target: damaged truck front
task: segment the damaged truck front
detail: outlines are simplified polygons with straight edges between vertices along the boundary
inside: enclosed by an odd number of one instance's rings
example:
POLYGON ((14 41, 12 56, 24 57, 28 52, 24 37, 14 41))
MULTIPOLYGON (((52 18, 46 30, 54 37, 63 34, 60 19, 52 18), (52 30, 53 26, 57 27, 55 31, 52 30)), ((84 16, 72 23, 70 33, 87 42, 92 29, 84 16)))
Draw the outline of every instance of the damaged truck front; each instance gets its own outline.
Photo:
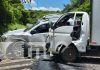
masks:
POLYGON ((7 33, 5 33, 4 36, 3 34, 1 38, 2 38, 1 44, 2 50, 0 51, 2 51, 5 56, 6 54, 6 57, 11 57, 9 58, 13 57, 17 57, 15 58, 19 57, 23 57, 25 53, 22 53, 25 51, 22 51, 26 48, 23 48, 23 45, 26 45, 31 47, 31 49, 30 47, 31 51, 36 51, 37 47, 39 50, 45 51, 46 50, 45 47, 46 41, 48 36, 49 30, 50 27, 53 22, 54 24, 61 15, 57 16, 59 15, 52 16, 54 15, 52 15, 48 16, 50 17, 45 19, 49 19, 48 20, 42 19, 38 21, 38 24, 36 24, 30 28, 26 29, 22 29, 21 31, 17 30, 11 32, 11 31, 7 33), (53 17, 51 18, 50 18, 51 16, 53 17), (51 22, 52 20, 52 23, 51 22))

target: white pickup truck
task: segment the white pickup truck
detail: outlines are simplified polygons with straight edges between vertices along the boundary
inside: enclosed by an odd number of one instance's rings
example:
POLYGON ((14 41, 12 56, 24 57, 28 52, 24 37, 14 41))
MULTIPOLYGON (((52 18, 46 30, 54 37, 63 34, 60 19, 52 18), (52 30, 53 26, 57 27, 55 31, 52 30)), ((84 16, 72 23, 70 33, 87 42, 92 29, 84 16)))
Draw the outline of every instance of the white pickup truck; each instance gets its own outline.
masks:
POLYGON ((21 29, 12 31, 8 31, 7 33, 3 33, 5 34, 1 36, 2 41, 0 43, 1 43, 0 48, 0 55, 5 55, 5 54, 10 57, 13 56, 13 57, 17 56, 15 57, 21 57, 19 56, 24 54, 22 54, 23 52, 23 50, 22 45, 26 42, 28 42, 32 46, 34 47, 32 47, 34 51, 36 47, 37 48, 43 49, 44 46, 47 38, 48 36, 49 29, 51 24, 51 20, 53 24, 54 23, 59 19, 60 16, 61 18, 62 14, 51 14, 46 16, 45 16, 40 20, 38 20, 38 22, 36 24, 29 28, 25 29, 21 29), (37 45, 34 45, 35 44, 37 45))
POLYGON ((92 11, 91 11, 92 13, 89 18, 89 16, 88 13, 84 12, 70 12, 61 17, 55 24, 54 23, 49 34, 49 38, 47 39, 51 39, 50 41, 50 45, 49 50, 53 52, 52 53, 60 55, 65 62, 75 61, 80 54, 83 53, 88 54, 90 49, 91 50, 93 51, 89 54, 92 54, 93 56, 92 52, 96 53, 94 54, 99 54, 100 57, 100 52, 94 51, 96 50, 100 50, 100 29, 99 31, 100 27, 100 14, 99 16, 100 12, 100 0, 91 0, 92 11), (70 23, 69 21, 70 19, 70 23))

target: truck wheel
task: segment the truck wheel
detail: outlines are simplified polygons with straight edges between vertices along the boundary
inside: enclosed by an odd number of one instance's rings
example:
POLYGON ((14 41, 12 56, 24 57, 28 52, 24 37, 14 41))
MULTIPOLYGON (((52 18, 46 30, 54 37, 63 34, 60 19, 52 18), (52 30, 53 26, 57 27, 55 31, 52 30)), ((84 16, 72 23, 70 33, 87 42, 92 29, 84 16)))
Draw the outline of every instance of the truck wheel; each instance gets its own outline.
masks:
POLYGON ((61 52, 62 60, 63 58, 64 62, 73 62, 77 59, 78 55, 78 52, 76 48, 72 46, 67 47, 69 48, 64 48, 61 52))
POLYGON ((23 52, 23 46, 21 46, 25 44, 24 43, 23 41, 21 41, 17 42, 11 43, 7 49, 6 53, 6 57, 9 59, 13 59, 24 58, 24 52, 23 54, 24 50, 23 52))

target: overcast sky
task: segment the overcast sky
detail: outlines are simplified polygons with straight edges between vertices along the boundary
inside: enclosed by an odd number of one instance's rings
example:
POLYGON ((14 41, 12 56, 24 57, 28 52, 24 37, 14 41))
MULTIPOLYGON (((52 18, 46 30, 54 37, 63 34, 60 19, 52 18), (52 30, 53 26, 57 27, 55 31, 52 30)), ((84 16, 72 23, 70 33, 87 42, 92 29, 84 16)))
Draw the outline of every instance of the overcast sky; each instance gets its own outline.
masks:
POLYGON ((62 10, 64 7, 64 3, 65 5, 70 3, 70 0, 32 0, 32 2, 30 3, 23 3, 23 4, 25 8, 25 9, 29 10, 27 9, 38 10, 46 10, 53 11, 62 10))

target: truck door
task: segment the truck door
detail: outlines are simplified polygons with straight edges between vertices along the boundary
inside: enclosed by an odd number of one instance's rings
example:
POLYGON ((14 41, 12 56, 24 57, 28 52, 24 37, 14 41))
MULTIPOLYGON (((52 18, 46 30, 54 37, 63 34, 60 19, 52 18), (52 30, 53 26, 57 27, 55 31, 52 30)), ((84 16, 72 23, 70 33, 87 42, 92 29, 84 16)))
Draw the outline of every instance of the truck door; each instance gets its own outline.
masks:
POLYGON ((74 40, 78 40, 79 39, 81 35, 82 25, 82 18, 83 14, 76 14, 74 24, 72 35, 72 39, 74 40))
POLYGON ((48 36, 49 28, 49 24, 47 23, 48 24, 43 24, 39 26, 30 32, 32 35, 30 37, 30 41, 33 45, 36 44, 43 47, 45 45, 46 39, 48 36))
POLYGON ((74 21, 74 15, 76 14, 72 13, 70 13, 66 15, 61 17, 54 25, 53 28, 53 35, 51 43, 51 45, 50 49, 51 47, 53 51, 57 50, 58 45, 57 47, 58 43, 59 45, 62 44, 67 46, 72 40, 71 35, 70 37, 71 31, 72 29, 73 31, 74 21), (67 33, 67 31, 68 31, 68 32, 67 33))
POLYGON ((86 47, 88 39, 88 37, 89 33, 88 35, 89 31, 88 33, 89 29, 88 31, 89 27, 88 28, 89 24, 88 18, 89 20, 89 18, 87 13, 76 13, 75 22, 75 23, 74 27, 73 32, 75 32, 73 36, 73 43, 75 44, 79 51, 84 52, 86 51, 86 47))

